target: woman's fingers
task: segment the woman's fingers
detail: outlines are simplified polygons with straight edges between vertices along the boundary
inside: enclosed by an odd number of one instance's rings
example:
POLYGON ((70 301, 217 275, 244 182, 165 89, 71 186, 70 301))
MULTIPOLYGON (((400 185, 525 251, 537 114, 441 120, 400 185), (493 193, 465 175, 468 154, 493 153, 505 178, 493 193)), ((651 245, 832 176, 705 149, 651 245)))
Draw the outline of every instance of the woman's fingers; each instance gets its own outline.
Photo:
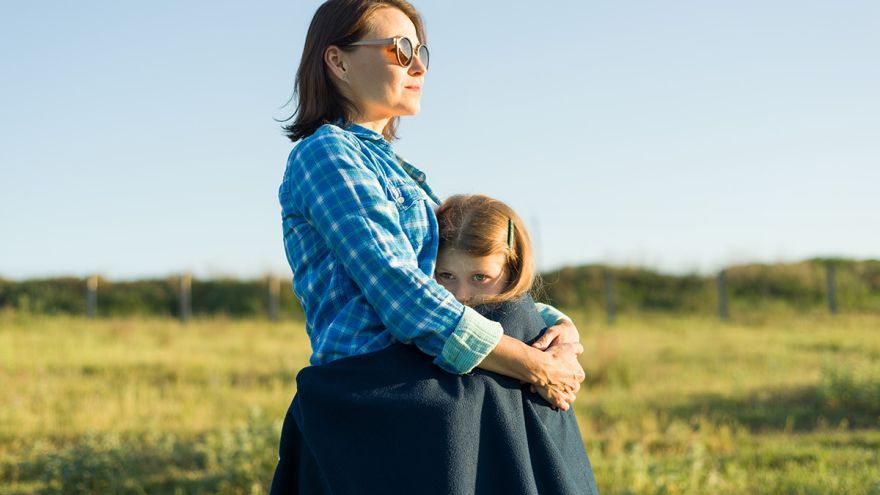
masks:
POLYGON ((557 343, 574 343, 580 341, 580 337, 579 332, 573 322, 566 319, 561 319, 553 328, 557 329, 559 336, 557 339, 557 343))
POLYGON ((561 357, 567 359, 568 357, 573 355, 574 357, 578 356, 584 352, 584 348, 582 344, 576 342, 574 343, 558 344, 548 350, 547 352, 553 352, 557 357, 561 357))
POLYGON ((568 373, 565 379, 572 379, 578 383, 582 382, 585 378, 585 373, 583 367, 577 359, 577 356, 584 352, 583 346, 579 343, 557 345, 556 349, 559 349, 557 356, 562 359, 563 366, 567 369, 568 373))
POLYGON ((564 411, 568 410, 571 404, 575 403, 576 397, 576 390, 572 387, 570 388, 563 384, 558 384, 555 386, 550 386, 536 387, 537 393, 543 397, 551 405, 564 411))
POLYGON ((579 332, 571 320, 561 319, 557 324, 548 328, 531 346, 542 350, 546 350, 554 346, 569 343, 578 343, 580 340, 579 332))
POLYGON ((549 347, 554 343, 561 332, 557 325, 549 328, 531 345, 534 347, 542 350, 546 350, 549 347))
POLYGON ((560 397, 561 402, 565 405, 564 406, 563 410, 567 411, 569 408, 571 403, 572 405, 576 399, 575 395, 570 393, 567 393, 560 397))

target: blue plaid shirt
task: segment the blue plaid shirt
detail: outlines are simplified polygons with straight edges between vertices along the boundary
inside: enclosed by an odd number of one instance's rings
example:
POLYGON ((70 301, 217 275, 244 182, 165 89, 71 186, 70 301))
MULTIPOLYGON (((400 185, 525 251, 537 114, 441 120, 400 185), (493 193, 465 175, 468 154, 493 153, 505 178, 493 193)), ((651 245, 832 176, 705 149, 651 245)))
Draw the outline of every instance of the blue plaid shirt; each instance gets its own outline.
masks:
MULTIPOLYGON (((432 278, 439 241, 437 221, 434 211, 440 202, 425 181, 425 174, 397 156, 383 136, 354 123, 325 124, 291 151, 279 193, 286 255, 293 272, 293 287, 306 315, 306 328, 312 347, 311 364, 320 364, 344 357, 380 350, 397 341, 412 344, 435 358, 436 365, 452 373, 466 373, 475 367, 497 344, 503 332, 499 323, 487 319, 462 304, 432 278)), ((549 326, 563 315, 551 307, 538 306, 549 326)))

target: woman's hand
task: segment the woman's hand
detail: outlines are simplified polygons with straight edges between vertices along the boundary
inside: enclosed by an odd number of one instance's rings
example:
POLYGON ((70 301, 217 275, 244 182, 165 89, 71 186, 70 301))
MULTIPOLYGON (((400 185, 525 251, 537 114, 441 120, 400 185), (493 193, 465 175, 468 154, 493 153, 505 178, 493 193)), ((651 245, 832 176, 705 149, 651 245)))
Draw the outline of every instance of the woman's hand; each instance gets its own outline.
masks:
POLYGON ((544 351, 504 334, 493 350, 478 364, 479 368, 497 373, 517 379, 522 383, 531 385, 533 391, 539 394, 553 406, 565 410, 569 410, 569 404, 574 402, 576 393, 585 378, 585 373, 578 360, 578 356, 584 351, 583 347, 579 342, 556 343, 544 351))
POLYGON ((546 350, 558 344, 571 343, 576 343, 580 341, 579 333, 573 322, 566 318, 561 318, 554 326, 550 327, 534 342, 530 345, 541 350, 546 350))
POLYGON ((585 373, 577 358, 584 350, 582 345, 576 341, 572 343, 557 343, 548 348, 542 355, 544 357, 532 383, 532 390, 540 395, 552 405, 566 411, 570 408, 569 404, 575 402, 576 394, 585 378, 585 373))

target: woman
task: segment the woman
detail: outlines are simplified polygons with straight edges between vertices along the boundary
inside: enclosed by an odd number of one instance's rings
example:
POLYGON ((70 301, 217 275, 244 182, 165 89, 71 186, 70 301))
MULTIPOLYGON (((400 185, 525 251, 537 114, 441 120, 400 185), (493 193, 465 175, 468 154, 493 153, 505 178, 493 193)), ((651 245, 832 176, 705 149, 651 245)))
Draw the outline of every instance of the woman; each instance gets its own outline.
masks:
MULTIPOLYGON (((344 410, 317 409, 301 396, 310 394, 328 401, 352 399, 333 392, 326 376, 346 377, 347 365, 386 350, 411 352, 394 356, 410 360, 415 352, 435 365, 429 374, 436 380, 473 372, 477 368, 529 384, 550 404, 567 411, 585 375, 576 357, 583 351, 573 324, 552 308, 542 307, 542 316, 553 325, 534 346, 504 334, 502 325, 461 304, 431 277, 437 253, 437 221, 433 210, 439 202, 425 181, 425 174, 395 155, 389 143, 395 136, 398 116, 418 114, 420 93, 429 62, 422 23, 416 11, 403 0, 329 0, 318 9, 309 28, 296 84, 299 100, 294 122, 286 128, 292 141, 301 141, 291 153, 279 194, 282 207, 285 248, 294 276, 294 289, 304 309, 313 352, 308 373, 298 375, 298 392, 285 421, 279 462, 272 491, 370 492, 362 466, 333 463, 349 449, 359 445, 359 438, 321 438, 331 430, 309 424, 333 414, 341 425, 350 419, 344 410), (312 380, 308 378, 327 370, 329 375, 312 380)), ((391 478, 385 493, 417 488, 391 478)), ((386 441, 407 443, 398 430, 386 441)), ((418 357, 412 361, 413 369, 424 370, 418 357)), ((442 472, 446 467, 437 465, 433 472, 442 472)), ((453 459, 452 452, 440 459, 453 459)))

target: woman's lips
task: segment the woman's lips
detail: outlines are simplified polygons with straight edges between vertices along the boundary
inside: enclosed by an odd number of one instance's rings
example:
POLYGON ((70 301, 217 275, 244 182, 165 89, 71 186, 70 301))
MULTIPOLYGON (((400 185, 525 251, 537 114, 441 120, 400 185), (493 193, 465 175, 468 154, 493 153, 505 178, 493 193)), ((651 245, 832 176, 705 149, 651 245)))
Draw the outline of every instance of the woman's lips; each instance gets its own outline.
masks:
POLYGON ((405 89, 416 91, 420 91, 421 87, 419 86, 405 86, 405 89))

